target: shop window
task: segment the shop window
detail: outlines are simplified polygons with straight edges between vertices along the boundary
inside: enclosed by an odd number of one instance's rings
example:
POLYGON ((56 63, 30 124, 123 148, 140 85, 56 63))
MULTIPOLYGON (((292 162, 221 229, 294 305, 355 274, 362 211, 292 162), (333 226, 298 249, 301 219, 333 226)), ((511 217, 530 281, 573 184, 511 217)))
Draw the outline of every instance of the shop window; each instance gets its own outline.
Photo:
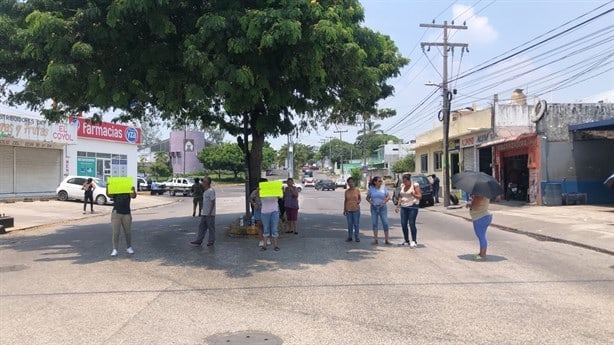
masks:
POLYGON ((437 151, 439 152, 434 152, 434 170, 437 171, 441 171, 442 169, 442 162, 443 152, 441 151, 437 151))
POLYGON ((420 156, 421 162, 421 172, 424 173, 428 172, 428 155, 426 154, 424 154, 420 156))

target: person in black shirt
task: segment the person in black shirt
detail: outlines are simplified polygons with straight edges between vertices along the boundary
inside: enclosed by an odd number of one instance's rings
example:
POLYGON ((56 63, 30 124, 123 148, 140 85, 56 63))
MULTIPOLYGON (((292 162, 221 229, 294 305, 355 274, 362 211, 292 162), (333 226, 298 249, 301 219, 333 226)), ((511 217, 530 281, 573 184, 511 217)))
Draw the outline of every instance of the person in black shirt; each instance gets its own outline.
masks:
POLYGON ((83 184, 82 189, 84 193, 83 214, 85 214, 88 201, 89 199, 90 205, 91 213, 94 213, 93 208, 93 191, 95 190, 96 186, 94 183, 92 178, 88 178, 87 182, 83 184))
POLYGON ((111 218, 112 228, 112 240, 113 248, 111 256, 117 256, 117 249, 119 245, 119 239, 121 228, 123 228, 125 236, 128 254, 135 254, 131 244, 131 227, 132 219, 130 205, 131 199, 136 198, 137 194, 134 187, 131 188, 131 193, 115 194, 111 195, 108 191, 108 184, 107 186, 107 195, 113 198, 114 205, 111 218))
POLYGON ((435 203, 439 203, 439 197, 440 183, 440 179, 434 174, 431 175, 433 181, 432 184, 432 185, 434 200, 435 203))
POLYGON ((193 199, 193 215, 191 216, 195 217, 196 211, 198 208, 198 215, 200 218, 203 204, 203 197, 204 189, 201 183, 199 178, 195 178, 194 181, 195 181, 192 187, 191 188, 193 199))

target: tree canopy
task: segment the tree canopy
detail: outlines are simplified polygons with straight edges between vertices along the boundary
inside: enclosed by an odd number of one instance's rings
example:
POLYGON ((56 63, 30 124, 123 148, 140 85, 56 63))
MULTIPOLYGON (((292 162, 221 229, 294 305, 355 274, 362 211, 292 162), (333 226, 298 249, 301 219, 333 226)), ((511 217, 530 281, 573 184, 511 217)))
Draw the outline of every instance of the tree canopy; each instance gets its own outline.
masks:
POLYGON ((76 0, 68 2, 57 0, 0 0, 0 90, 9 104, 24 104, 35 110, 41 110, 47 119, 56 120, 83 111, 94 109, 122 111, 118 120, 138 120, 156 115, 172 123, 193 123, 215 125, 234 135, 248 162, 251 186, 257 185, 260 174, 265 136, 276 136, 332 123, 354 123, 365 114, 384 114, 376 108, 378 100, 391 96, 394 88, 386 81, 398 75, 401 67, 408 63, 389 37, 362 26, 365 14, 358 0, 288 0, 284 1, 108 0, 76 0), (12 92, 16 84, 24 87, 12 92))

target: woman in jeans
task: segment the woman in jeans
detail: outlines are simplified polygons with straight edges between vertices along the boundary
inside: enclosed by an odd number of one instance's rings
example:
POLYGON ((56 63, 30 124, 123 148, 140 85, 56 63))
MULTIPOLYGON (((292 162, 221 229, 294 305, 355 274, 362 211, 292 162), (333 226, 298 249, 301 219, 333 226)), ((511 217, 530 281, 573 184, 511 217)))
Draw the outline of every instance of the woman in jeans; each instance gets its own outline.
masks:
POLYGON ((354 179, 350 176, 347 180, 348 189, 345 192, 344 205, 344 209, 343 214, 346 216, 348 229, 348 236, 346 240, 347 242, 351 242, 353 237, 356 242, 360 242, 359 233, 360 205, 361 197, 360 192, 355 186, 354 179))
POLYGON ((472 195, 471 203, 466 206, 470 209, 470 215, 472 219, 474 231, 479 241, 480 249, 479 254, 475 255, 475 260, 484 260, 486 257, 487 246, 486 233, 488 227, 492 221, 492 215, 488 212, 489 204, 489 200, 487 197, 479 195, 472 195))
POLYGON ((386 205, 390 198, 387 188, 385 187, 382 177, 376 176, 372 178, 368 191, 366 199, 370 204, 371 217, 372 221, 374 241, 371 243, 375 245, 378 244, 378 219, 381 219, 382 224, 385 237, 385 244, 391 244, 389 241, 389 228, 387 216, 387 207, 386 205))
POLYGON ((416 221, 418 213, 420 200, 422 196, 420 188, 418 183, 412 183, 411 178, 411 174, 404 174, 402 177, 402 185, 400 188, 398 205, 395 210, 398 214, 400 211, 402 229, 404 238, 403 246, 409 246, 413 248, 417 248, 417 234, 416 221), (408 227, 408 223, 411 230, 411 243, 409 239, 408 227))

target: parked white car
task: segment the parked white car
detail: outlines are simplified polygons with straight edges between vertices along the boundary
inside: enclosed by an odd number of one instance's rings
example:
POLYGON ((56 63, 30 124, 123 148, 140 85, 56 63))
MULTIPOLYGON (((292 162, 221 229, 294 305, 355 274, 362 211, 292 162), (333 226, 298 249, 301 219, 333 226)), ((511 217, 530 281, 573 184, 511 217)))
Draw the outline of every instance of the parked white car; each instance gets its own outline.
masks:
MULTIPOLYGON (((56 189, 56 193, 58 200, 62 201, 71 200, 84 200, 84 192, 82 189, 83 184, 91 177, 85 176, 67 176, 56 189)), ((106 193, 106 182, 97 178, 92 178, 96 187, 93 193, 93 198, 96 203, 100 205, 104 205, 112 200, 106 193)))
POLYGON ((347 188, 347 180, 341 177, 336 179, 336 186, 339 187, 341 187, 345 189, 347 188))

